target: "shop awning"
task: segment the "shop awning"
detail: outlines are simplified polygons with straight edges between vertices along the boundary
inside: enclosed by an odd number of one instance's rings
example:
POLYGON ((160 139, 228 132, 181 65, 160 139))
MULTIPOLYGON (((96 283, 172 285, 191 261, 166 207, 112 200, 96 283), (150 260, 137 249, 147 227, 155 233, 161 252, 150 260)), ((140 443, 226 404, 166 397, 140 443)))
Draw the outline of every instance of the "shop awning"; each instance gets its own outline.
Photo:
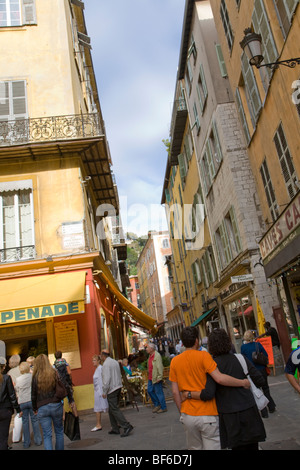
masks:
POLYGON ((41 319, 45 319, 58 316, 73 314, 84 313, 85 289, 86 271, 73 272, 17 278, 0 281, 0 325, 11 323, 41 319))
POLYGON ((156 325, 156 321, 151 317, 139 309, 133 304, 125 297, 123 296, 113 278, 112 274, 104 263, 100 263, 102 262, 99 256, 94 262, 94 266, 98 270, 94 273, 99 276, 105 284, 107 284, 109 289, 116 297, 120 306, 131 315, 136 322, 148 330, 153 334, 155 334, 157 330, 156 325))
POLYGON ((202 321, 214 312, 217 308, 218 307, 215 307, 207 311, 203 314, 196 320, 190 325, 193 327, 197 326, 201 321, 202 321))
POLYGON ((254 307, 250 306, 248 307, 243 311, 245 312, 239 312, 238 316, 239 315, 240 316, 245 315, 243 316, 251 315, 253 312, 253 308, 254 307))

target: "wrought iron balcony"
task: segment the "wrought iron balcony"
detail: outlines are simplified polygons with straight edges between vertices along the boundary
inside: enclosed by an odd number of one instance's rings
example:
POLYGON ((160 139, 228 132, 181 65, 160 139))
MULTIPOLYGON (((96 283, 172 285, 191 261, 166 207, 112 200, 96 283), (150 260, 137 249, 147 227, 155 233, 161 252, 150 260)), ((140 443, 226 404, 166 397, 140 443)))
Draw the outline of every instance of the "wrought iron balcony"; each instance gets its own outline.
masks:
POLYGON ((82 139, 101 136, 105 136, 105 132, 100 121, 99 113, 92 114, 55 116, 38 118, 18 119, 11 121, 0 121, 0 147, 17 145, 21 145, 29 143, 50 142, 78 139, 82 139))
POLYGON ((29 246, 18 247, 2 249, 0 251, 0 263, 9 263, 28 260, 37 258, 36 257, 36 252, 34 244, 29 246))

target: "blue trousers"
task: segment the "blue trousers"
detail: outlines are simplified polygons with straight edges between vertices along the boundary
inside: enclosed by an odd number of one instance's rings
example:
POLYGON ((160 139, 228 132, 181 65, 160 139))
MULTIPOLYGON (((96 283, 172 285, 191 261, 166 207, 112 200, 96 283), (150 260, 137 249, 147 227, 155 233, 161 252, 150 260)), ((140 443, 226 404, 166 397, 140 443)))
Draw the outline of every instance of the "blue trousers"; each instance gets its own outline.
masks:
POLYGON ((63 413, 63 406, 62 401, 58 403, 50 403, 40 407, 38 410, 38 419, 42 428, 43 435, 44 439, 44 446, 45 450, 53 450, 52 437, 52 426, 53 424, 55 435, 55 450, 64 450, 64 436, 63 413))
POLYGON ((22 412, 23 412, 22 419, 23 430, 24 442, 24 447, 27 448, 29 447, 31 442, 30 429, 29 419, 31 420, 34 436, 34 441, 36 445, 41 445, 42 441, 38 418, 34 413, 32 408, 32 404, 33 403, 29 402, 19 404, 22 412))
POLYGON ((166 409, 166 405, 163 388, 163 382, 161 381, 153 384, 151 379, 150 381, 149 379, 148 384, 147 391, 155 407, 160 406, 162 410, 166 409))

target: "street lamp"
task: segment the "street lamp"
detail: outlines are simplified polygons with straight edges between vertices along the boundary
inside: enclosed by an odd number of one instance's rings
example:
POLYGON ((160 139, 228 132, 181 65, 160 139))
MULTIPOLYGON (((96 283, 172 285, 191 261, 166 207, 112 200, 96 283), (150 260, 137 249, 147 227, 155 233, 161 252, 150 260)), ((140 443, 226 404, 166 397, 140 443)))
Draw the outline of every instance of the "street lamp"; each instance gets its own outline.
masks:
POLYGON ((253 32, 251 28, 247 28, 244 32, 245 34, 244 38, 240 43, 241 48, 244 50, 249 60, 250 65, 258 68, 263 67, 267 67, 273 69, 278 68, 279 65, 283 65, 291 68, 295 68, 297 64, 300 65, 300 58, 293 58, 266 64, 262 64, 264 58, 262 54, 262 50, 261 46, 262 42, 262 35, 253 32))

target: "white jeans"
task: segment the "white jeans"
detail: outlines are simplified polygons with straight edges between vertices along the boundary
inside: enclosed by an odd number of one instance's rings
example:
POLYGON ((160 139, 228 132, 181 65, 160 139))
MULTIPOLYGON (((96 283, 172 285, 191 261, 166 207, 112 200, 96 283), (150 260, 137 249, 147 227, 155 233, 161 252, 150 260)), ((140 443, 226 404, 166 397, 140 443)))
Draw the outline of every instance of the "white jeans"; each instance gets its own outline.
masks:
POLYGON ((185 428, 186 435, 187 445, 188 450, 220 450, 221 448, 220 444, 219 427, 219 416, 192 416, 182 413, 181 414, 180 421, 182 422, 185 428))

